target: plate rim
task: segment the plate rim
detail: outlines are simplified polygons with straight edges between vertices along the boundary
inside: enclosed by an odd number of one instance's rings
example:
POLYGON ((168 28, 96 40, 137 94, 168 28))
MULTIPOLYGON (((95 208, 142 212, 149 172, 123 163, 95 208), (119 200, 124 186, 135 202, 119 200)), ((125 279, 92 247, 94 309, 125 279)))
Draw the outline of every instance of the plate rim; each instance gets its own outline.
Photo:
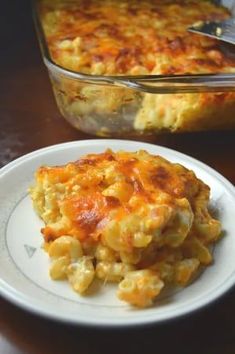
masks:
MULTIPOLYGON (((203 301, 199 299, 195 304, 192 304, 190 309, 182 310, 171 316, 170 312, 165 318, 156 319, 153 314, 150 318, 142 318, 138 322, 138 316, 130 321, 124 322, 113 322, 105 320, 105 322, 100 321, 86 321, 69 317, 63 316, 50 312, 45 309, 34 307, 36 306, 25 302, 23 298, 17 298, 16 294, 14 294, 14 290, 18 292, 1 278, 0 279, 0 296, 22 309, 39 316, 45 318, 58 322, 67 323, 74 325, 78 325, 87 327, 104 328, 138 327, 151 325, 173 321, 181 317, 185 317, 210 305, 219 300, 224 295, 233 289, 235 282, 235 273, 232 273, 230 279, 222 288, 218 290, 214 296, 209 296, 203 301)), ((51 151, 64 150, 62 149, 83 145, 84 147, 88 144, 94 145, 98 144, 103 145, 115 144, 120 143, 120 151, 122 148, 122 144, 129 144, 136 147, 136 151, 138 148, 137 143, 141 144, 140 149, 147 148, 154 148, 173 154, 195 165, 217 179, 231 193, 231 197, 235 200, 235 188, 233 184, 221 174, 205 163, 191 156, 170 148, 156 144, 149 143, 133 140, 111 139, 89 139, 83 140, 73 141, 55 144, 32 151, 17 158, 7 164, 0 169, 0 183, 5 174, 12 171, 15 167, 35 157, 46 154, 51 151)))

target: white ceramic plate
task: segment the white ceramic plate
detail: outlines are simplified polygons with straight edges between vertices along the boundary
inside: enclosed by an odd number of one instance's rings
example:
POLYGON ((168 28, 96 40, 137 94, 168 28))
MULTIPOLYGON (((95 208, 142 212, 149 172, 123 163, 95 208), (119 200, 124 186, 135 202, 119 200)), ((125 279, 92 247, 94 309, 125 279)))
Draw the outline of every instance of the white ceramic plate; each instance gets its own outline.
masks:
POLYGON ((86 325, 111 326, 121 326, 147 324, 175 318, 198 309, 214 300, 223 294, 235 284, 235 234, 234 230, 235 210, 235 191, 233 186, 222 176, 204 164, 192 158, 178 152, 159 146, 138 142, 118 140, 89 140, 60 144, 39 150, 24 156, 10 163, 0 170, 0 292, 5 298, 22 307, 35 313, 57 320, 86 325), (50 280, 48 273, 48 255, 41 249, 42 237, 39 231, 43 224, 34 213, 27 189, 33 182, 34 171, 41 165, 46 164, 52 165, 61 164, 78 159, 82 155, 93 152, 101 152, 110 147, 115 151, 121 149, 129 151, 144 149, 151 153, 161 155, 173 162, 178 162, 195 171, 198 177, 211 186, 211 205, 216 209, 223 226, 224 236, 216 246, 214 250, 214 263, 205 270, 190 286, 170 294, 165 294, 153 307, 140 310, 134 309, 118 300, 115 294, 116 286, 107 285, 99 286, 98 291, 91 291, 90 296, 82 297, 72 291, 67 282, 50 280))

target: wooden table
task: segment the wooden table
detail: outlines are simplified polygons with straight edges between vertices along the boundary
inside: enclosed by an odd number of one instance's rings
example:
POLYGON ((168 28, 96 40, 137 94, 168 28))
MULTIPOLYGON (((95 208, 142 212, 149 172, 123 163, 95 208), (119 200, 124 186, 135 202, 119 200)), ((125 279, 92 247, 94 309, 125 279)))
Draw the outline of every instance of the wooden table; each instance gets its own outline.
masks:
MULTIPOLYGON (((235 291, 233 290, 217 302, 195 314, 175 321, 142 329, 118 330, 90 329, 55 323, 23 311, 3 299, 0 299, 0 354, 36 353, 41 354, 80 353, 84 354, 97 353, 146 353, 150 352, 157 353, 192 354, 196 353, 205 354, 235 354, 235 291)), ((36 39, 30 14, 30 7, 28 1, 12 0, 1 4, 3 17, 0 23, 2 37, 1 41, 0 90, 0 166, 4 165, 13 159, 38 148, 57 143, 68 141, 93 138, 78 132, 67 124, 57 110, 46 71, 42 63, 36 39)), ((235 183, 234 155, 235 151, 235 132, 223 132, 219 133, 188 134, 182 135, 165 135, 152 138, 151 142, 175 149, 200 159, 220 172, 233 183, 235 183)))

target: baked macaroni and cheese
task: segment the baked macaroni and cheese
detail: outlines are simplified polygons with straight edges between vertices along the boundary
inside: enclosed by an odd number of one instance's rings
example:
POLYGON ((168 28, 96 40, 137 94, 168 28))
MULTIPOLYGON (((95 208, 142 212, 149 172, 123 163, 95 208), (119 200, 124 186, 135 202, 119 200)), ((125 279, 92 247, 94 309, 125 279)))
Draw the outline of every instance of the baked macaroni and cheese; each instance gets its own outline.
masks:
MULTIPOLYGON (((235 56, 217 40, 187 32, 187 28, 195 22, 203 20, 221 20, 230 16, 228 10, 210 1, 201 0, 120 0, 81 0, 77 1, 67 0, 41 0, 39 8, 42 24, 52 60, 58 65, 76 72, 95 75, 160 75, 210 73, 235 73, 235 56)), ((97 85, 69 79, 65 77, 57 77, 51 76, 57 100, 62 111, 76 127, 92 132, 107 134, 114 132, 155 130, 186 131, 235 127, 235 93, 228 93, 160 94, 143 93, 129 89, 104 85, 97 85)))
POLYGON ((164 287, 169 285, 184 286, 190 282, 201 265, 206 266, 213 262, 210 247, 220 236, 221 226, 219 221, 212 218, 208 210, 208 206, 210 191, 209 187, 196 177, 194 173, 177 163, 172 163, 161 157, 152 155, 145 151, 129 152, 108 150, 103 153, 87 155, 64 166, 40 167, 35 174, 35 185, 29 189, 34 208, 46 225, 41 231, 43 235, 45 248, 51 260, 50 275, 52 279, 67 279, 74 290, 80 294, 85 294, 94 279, 98 278, 104 282, 118 282, 118 298, 136 306, 143 307, 150 306, 164 287))

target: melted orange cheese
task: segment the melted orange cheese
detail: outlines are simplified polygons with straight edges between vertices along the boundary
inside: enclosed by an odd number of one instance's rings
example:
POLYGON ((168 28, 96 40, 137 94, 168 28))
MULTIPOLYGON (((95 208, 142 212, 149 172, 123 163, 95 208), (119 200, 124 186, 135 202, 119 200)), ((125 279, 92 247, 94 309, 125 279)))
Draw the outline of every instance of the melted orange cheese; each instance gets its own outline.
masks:
POLYGON ((74 163, 70 163, 62 167, 41 167, 36 174, 37 185, 32 195, 36 206, 47 225, 42 231, 47 242, 64 234, 74 236, 82 240, 90 238, 97 240, 106 224, 112 220, 118 222, 128 215, 136 214, 142 217, 154 218, 154 215, 160 213, 155 207, 161 205, 177 208, 177 201, 186 199, 189 203, 189 208, 195 209, 197 198, 202 192, 205 197, 204 208, 209 197, 209 188, 195 177, 194 173, 178 164, 172 164, 159 156, 152 156, 143 151, 138 153, 118 152, 107 151, 101 154, 90 154, 74 163), (61 224, 62 216, 66 219, 61 224), (48 219, 48 208, 51 208, 48 219))
POLYGON ((222 50, 219 42, 215 40, 187 32, 187 27, 200 20, 220 20, 230 16, 227 10, 208 1, 189 0, 165 1, 157 0, 151 1, 123 0, 119 1, 111 0, 49 1, 43 0, 40 9, 42 21, 52 58, 57 63, 71 70, 93 74, 154 74, 163 60, 166 64, 161 67, 161 74, 168 74, 198 72, 218 72, 235 65, 235 59, 222 50), (171 58, 170 66, 164 58, 171 58))

